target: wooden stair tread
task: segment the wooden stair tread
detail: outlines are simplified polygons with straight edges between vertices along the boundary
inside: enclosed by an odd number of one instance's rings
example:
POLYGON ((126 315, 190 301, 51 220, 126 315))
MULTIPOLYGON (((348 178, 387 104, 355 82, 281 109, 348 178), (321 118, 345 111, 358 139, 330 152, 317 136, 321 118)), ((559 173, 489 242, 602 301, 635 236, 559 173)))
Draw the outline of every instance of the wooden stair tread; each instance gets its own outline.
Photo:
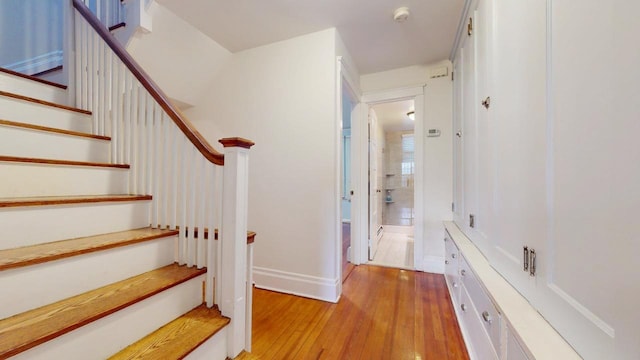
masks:
POLYGON ((147 228, 137 229, 93 236, 59 241, 5 250, 0 250, 0 271, 15 268, 27 266, 89 253, 133 244, 165 237, 174 236, 179 232, 175 230, 166 230, 147 228))
POLYGON ((82 137, 101 140, 111 140, 111 138, 107 136, 96 135, 74 131, 67 130, 37 125, 0 119, 0 125, 7 126, 23 128, 28 129, 67 135, 78 137, 82 137))
POLYGON ((0 208, 9 207, 44 206, 74 204, 88 203, 111 202, 147 201, 152 199, 152 195, 133 195, 122 194, 118 195, 96 195, 74 196, 57 196, 35 197, 0 198, 0 208))
POLYGON ((156 294, 205 273, 206 269, 189 268, 173 264, 118 282, 51 304, 4 319, 0 321, 0 358, 10 357, 94 321, 104 317, 156 294))
POLYGON ((111 168, 128 169, 131 167, 127 164, 116 164, 104 163, 92 162, 78 161, 62 160, 52 159, 32 158, 9 156, 0 156, 0 161, 5 162, 35 163, 40 164, 61 165, 74 166, 97 167, 111 168))
POLYGON ((93 112, 89 111, 72 107, 47 101, 26 96, 0 90, 0 95, 3 96, 10 97, 16 99, 30 102, 42 105, 56 108, 66 110, 83 114, 87 115, 91 115, 93 112))
POLYGON ((38 78, 34 76, 21 73, 7 69, 3 68, 0 68, 0 72, 6 73, 15 76, 27 79, 33 81, 52 86, 65 90, 67 89, 67 86, 46 80, 38 78))
POLYGON ((155 359, 159 360, 170 359, 181 359, 229 324, 230 319, 221 315, 220 311, 215 308, 207 308, 204 303, 155 331, 111 357, 112 360, 135 359, 155 359))

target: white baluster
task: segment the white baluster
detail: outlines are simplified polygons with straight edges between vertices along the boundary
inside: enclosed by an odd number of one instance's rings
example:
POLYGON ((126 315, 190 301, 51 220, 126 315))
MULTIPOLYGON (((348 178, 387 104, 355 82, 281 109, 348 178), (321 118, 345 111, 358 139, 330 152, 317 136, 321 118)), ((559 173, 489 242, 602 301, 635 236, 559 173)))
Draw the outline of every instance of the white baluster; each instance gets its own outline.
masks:
POLYGON ((98 105, 98 75, 99 57, 98 44, 102 41, 98 34, 91 29, 92 39, 92 43, 90 51, 91 53, 91 72, 90 76, 92 80, 92 86, 90 90, 92 95, 92 100, 90 109, 93 113, 93 119, 94 123, 93 132, 95 134, 99 134, 99 130, 98 117, 99 112, 97 111, 98 105))
POLYGON ((146 107, 146 112, 147 120, 146 118, 147 127, 146 140, 147 144, 145 160, 146 169, 145 170, 145 178, 146 182, 145 189, 145 193, 148 194, 154 195, 154 186, 153 182, 154 178, 153 173, 154 157, 154 143, 155 139, 154 134, 154 117, 154 101, 150 94, 145 91, 147 109, 146 107))
POLYGON ((145 137, 146 133, 146 90, 139 83, 138 88, 138 102, 137 106, 138 110, 136 120, 137 128, 136 147, 137 145, 136 158, 136 171, 137 175, 136 180, 136 188, 138 194, 146 194, 145 183, 145 175, 146 147, 145 137))
MULTIPOLYGON (((132 95, 132 77, 128 72, 124 72, 124 93, 123 124, 122 128, 123 140, 123 151, 124 149, 123 163, 131 164, 131 148, 130 144, 131 132, 131 111, 132 103, 131 105, 132 95)), ((132 189, 129 189, 130 194, 132 189)))
MULTIPOLYGON (((195 156, 195 148, 191 143, 187 141, 188 145, 188 149, 185 153, 186 157, 183 157, 183 161, 188 164, 185 179, 188 184, 185 189, 185 195, 187 198, 187 211, 186 216, 189 233, 187 237, 187 265, 190 267, 194 266, 196 258, 196 242, 195 238, 196 216, 196 210, 195 197, 196 189, 194 185, 196 165, 195 156)), ((199 229, 202 234, 205 229, 199 229)))
POLYGON ((105 91, 104 80, 104 52, 103 54, 104 45, 97 34, 95 36, 96 64, 95 75, 95 88, 94 117, 97 123, 97 127, 95 130, 96 134, 100 135, 104 135, 104 105, 103 99, 105 91))
POLYGON ((164 182, 161 173, 161 166, 167 163, 164 157, 164 151, 162 147, 164 135, 161 110, 158 104, 154 102, 154 135, 153 133, 154 140, 152 154, 153 152, 153 174, 152 189, 153 193, 152 208, 152 223, 154 227, 159 227, 159 225, 164 224, 161 219, 160 210, 160 204, 163 204, 166 196, 164 182))
POLYGON ((138 147, 137 141, 138 135, 138 121, 137 117, 138 113, 138 92, 139 88, 138 81, 132 78, 132 83, 130 125, 130 160, 129 164, 131 165, 130 186, 130 193, 134 194, 138 194, 137 182, 138 174, 136 170, 137 163, 138 147))
MULTIPOLYGON (((197 241, 197 267, 200 268, 206 266, 206 246, 207 242, 205 239, 205 233, 207 225, 206 222, 206 206, 207 198, 206 193, 207 175, 206 166, 207 162, 204 156, 196 151, 196 155, 198 160, 198 176, 196 176, 195 180, 197 187, 197 202, 198 206, 197 213, 198 211, 197 220, 198 228, 200 229, 197 241)), ((214 229, 209 227, 209 243, 213 242, 214 229)))
POLYGON ((82 65, 81 74, 82 82, 82 100, 81 107, 84 109, 89 109, 89 74, 88 70, 89 62, 89 32, 88 28, 89 26, 83 18, 81 21, 81 31, 82 41, 81 45, 82 65))
POLYGON ((181 137, 181 143, 179 155, 181 160, 180 173, 180 186, 179 190, 180 206, 179 222, 180 230, 180 237, 181 241, 180 246, 180 265, 185 265, 188 253, 186 237, 187 229, 186 230, 187 222, 187 172, 188 170, 185 158, 188 152, 186 137, 181 137))
POLYGON ((75 50, 75 107, 83 107, 81 95, 83 91, 82 84, 82 77, 83 79, 81 68, 82 70, 82 36, 83 38, 82 24, 84 20, 78 12, 75 12, 75 20, 74 24, 75 38, 76 49, 75 50))
POLYGON ((181 170, 179 160, 181 146, 178 142, 179 136, 179 129, 169 118, 168 121, 171 131, 171 139, 173 146, 171 153, 172 173, 171 171, 172 185, 172 193, 170 209, 170 218, 173 225, 178 226, 179 213, 178 215, 179 204, 178 200, 179 190, 179 174, 181 170))
POLYGON ((214 205, 216 200, 215 185, 217 165, 208 163, 207 166, 208 180, 207 184, 209 189, 207 200, 209 211, 207 215, 207 223, 209 230, 209 235, 207 245, 207 262, 206 287, 205 299, 208 307, 213 307, 214 301, 219 303, 217 287, 216 274, 218 267, 218 263, 216 260, 218 254, 217 250, 217 246, 219 242, 214 240, 215 236, 216 220, 216 208, 214 205), (214 299, 214 294, 216 295, 216 299, 214 299))
POLYGON ((112 72, 111 76, 112 80, 112 92, 111 99, 112 103, 111 108, 111 117, 112 121, 111 132, 111 158, 112 163, 118 163, 119 161, 118 153, 119 135, 119 125, 120 117, 119 119, 120 96, 119 92, 120 86, 120 71, 116 56, 110 50, 112 72))

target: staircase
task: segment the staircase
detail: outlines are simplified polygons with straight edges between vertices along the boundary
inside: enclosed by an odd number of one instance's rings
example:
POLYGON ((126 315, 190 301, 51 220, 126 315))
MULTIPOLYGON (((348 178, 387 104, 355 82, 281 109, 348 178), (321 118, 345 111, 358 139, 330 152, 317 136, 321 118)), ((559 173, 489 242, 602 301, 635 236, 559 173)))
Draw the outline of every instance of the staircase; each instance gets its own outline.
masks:
MULTIPOLYGON (((152 88, 141 106, 128 98, 135 75, 124 75, 124 65, 112 79, 125 79, 121 94, 116 83, 104 83, 106 71, 77 53, 83 66, 76 71, 74 90, 7 71, 0 71, 0 247, 0 358, 25 359, 223 359, 236 357, 253 358, 242 349, 250 350, 251 308, 251 244, 256 234, 246 232, 246 180, 241 177, 246 168, 246 151, 253 143, 237 138, 222 140, 226 154, 200 155, 198 149, 209 146, 169 104, 153 104, 151 97, 164 95, 152 85, 139 83, 133 96, 141 96, 148 85, 152 88), (209 173, 204 160, 211 158, 226 165, 222 174, 209 173), (188 150, 171 149, 178 153, 172 157, 161 145, 168 139, 188 150), (205 183, 222 177, 221 184, 205 183), (221 227, 220 239, 212 230, 221 227)), ((90 26, 77 24, 76 29, 88 30, 90 26)), ((75 34, 85 40, 87 35, 75 34)))

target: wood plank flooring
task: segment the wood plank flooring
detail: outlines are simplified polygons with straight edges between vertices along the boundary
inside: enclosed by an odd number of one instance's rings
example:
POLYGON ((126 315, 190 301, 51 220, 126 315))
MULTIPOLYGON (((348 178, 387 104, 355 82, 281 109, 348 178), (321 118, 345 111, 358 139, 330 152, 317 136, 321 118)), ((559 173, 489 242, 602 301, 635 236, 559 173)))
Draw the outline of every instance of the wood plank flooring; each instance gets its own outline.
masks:
POLYGON ((391 360, 414 359, 469 359, 447 290, 444 277, 440 275, 373 266, 361 265, 353 270, 343 286, 343 294, 338 305, 305 298, 258 289, 254 290, 252 354, 263 360, 274 359, 325 359, 329 360, 362 359, 387 359, 391 360))

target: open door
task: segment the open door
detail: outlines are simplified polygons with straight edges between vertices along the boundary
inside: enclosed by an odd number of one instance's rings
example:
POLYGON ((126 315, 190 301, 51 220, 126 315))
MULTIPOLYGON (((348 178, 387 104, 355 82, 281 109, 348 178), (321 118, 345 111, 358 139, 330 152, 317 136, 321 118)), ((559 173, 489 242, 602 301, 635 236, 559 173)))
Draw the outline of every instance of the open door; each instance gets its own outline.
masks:
POLYGON ((381 215, 379 207, 381 200, 382 191, 379 185, 378 176, 380 160, 378 154, 378 129, 377 118, 374 110, 370 109, 368 114, 369 142, 369 238, 369 244, 368 259, 372 260, 377 250, 377 247, 381 232, 381 215))

